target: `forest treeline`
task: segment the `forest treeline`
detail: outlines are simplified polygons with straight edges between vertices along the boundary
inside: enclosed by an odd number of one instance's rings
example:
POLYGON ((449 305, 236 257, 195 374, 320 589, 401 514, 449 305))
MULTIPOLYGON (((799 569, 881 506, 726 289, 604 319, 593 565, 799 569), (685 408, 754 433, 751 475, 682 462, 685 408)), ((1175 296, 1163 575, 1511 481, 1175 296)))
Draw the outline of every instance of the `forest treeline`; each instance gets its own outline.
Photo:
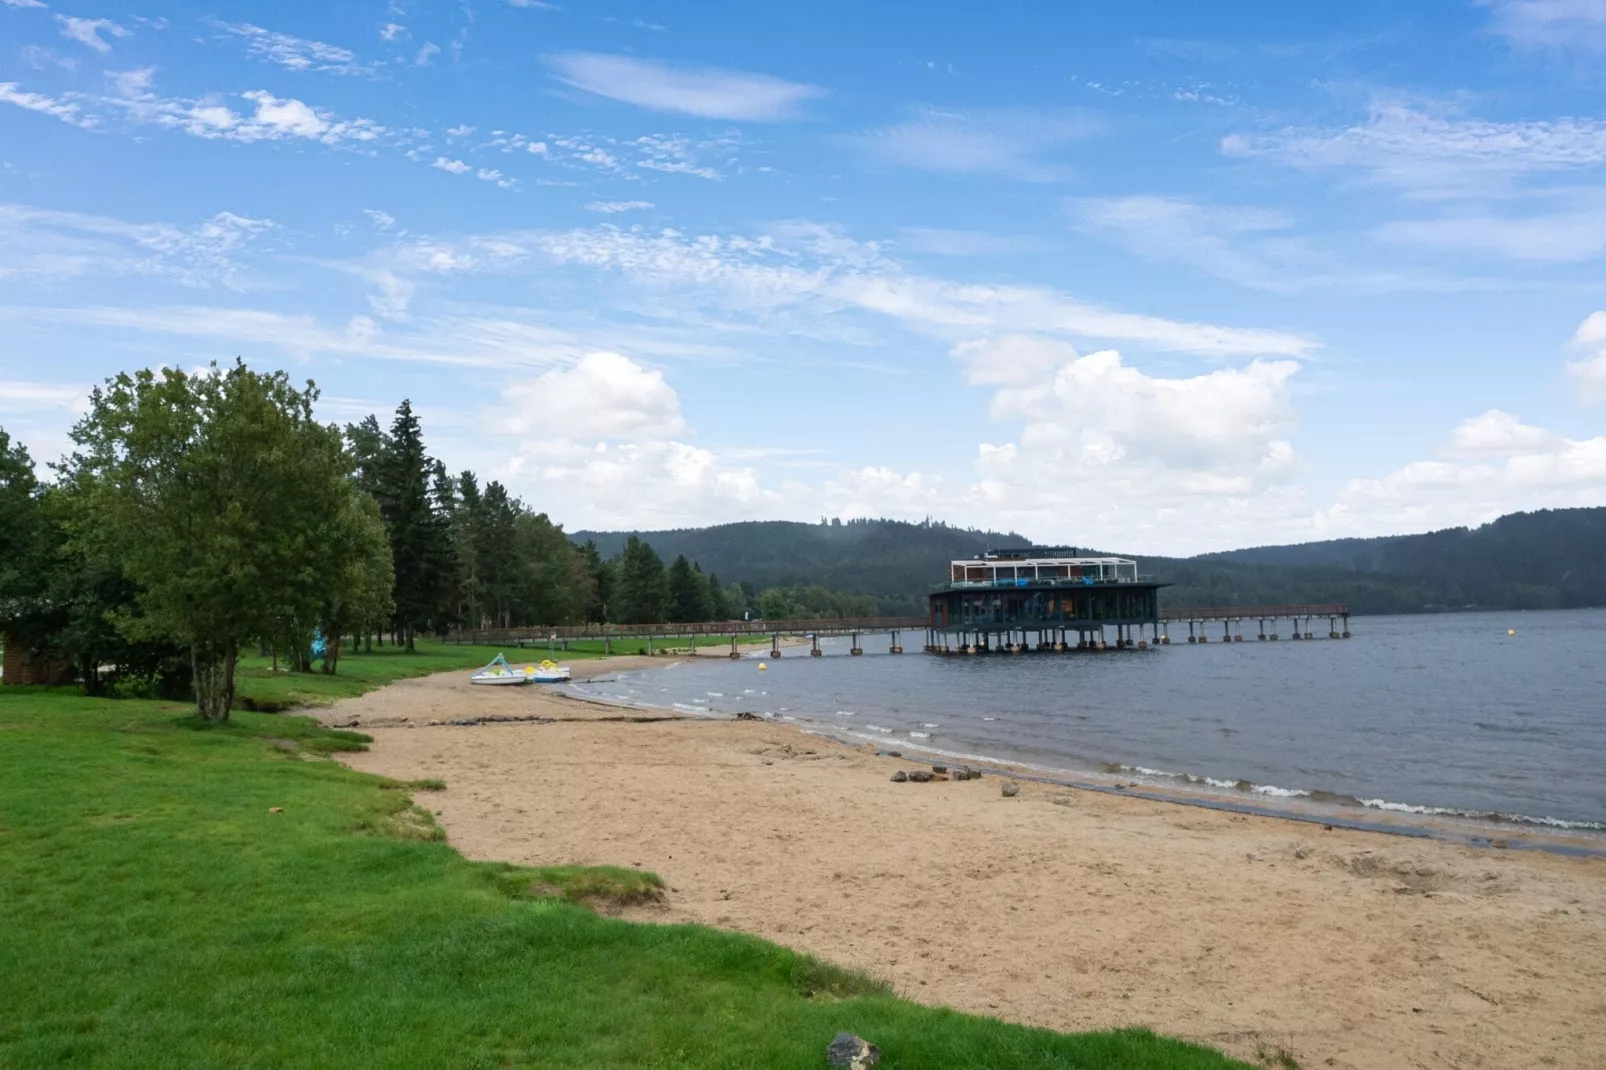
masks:
POLYGON ((628 539, 606 556, 594 543, 575 544, 547 515, 532 510, 500 483, 465 470, 454 474, 428 452, 418 415, 405 400, 385 427, 375 415, 343 428, 314 420, 315 384, 297 388, 283 372, 259 373, 240 363, 188 373, 172 368, 116 376, 91 393, 88 412, 71 431, 73 451, 52 466, 56 478, 39 480, 33 458, 0 428, 0 638, 43 663, 68 666, 88 692, 193 696, 202 718, 226 718, 232 704, 235 667, 243 651, 271 654, 293 671, 334 673, 352 644, 413 646, 417 636, 473 628, 716 620, 761 614, 787 618, 868 615, 875 600, 804 584, 769 589, 722 581, 682 554, 668 563, 643 539, 628 539))
MULTIPOLYGON (((1540 609, 1606 605, 1606 507, 1514 513, 1477 528, 1455 528, 1419 535, 1325 541, 1174 558, 1136 555, 1142 572, 1170 585, 1160 593, 1164 607, 1344 602, 1357 614, 1407 613, 1470 609, 1540 609)), ((1019 534, 959 528, 941 523, 867 519, 813 523, 752 522, 670 531, 575 534, 607 551, 631 538, 646 539, 667 553, 685 554, 742 581, 766 588, 808 583, 870 596, 879 616, 925 613, 925 594, 946 576, 948 563, 993 548, 1019 548, 1030 544, 1019 534)))

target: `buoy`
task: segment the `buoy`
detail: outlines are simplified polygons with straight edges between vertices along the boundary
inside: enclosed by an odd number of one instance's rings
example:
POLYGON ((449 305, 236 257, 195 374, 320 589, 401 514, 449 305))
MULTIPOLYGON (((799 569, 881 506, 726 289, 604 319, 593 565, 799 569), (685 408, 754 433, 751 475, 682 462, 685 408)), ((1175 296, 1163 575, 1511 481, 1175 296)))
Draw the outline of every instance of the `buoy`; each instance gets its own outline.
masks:
POLYGON ((757 668, 761 671, 767 671, 767 664, 761 662, 757 668))
POLYGON ((1508 629, 1508 636, 1515 636, 1515 629, 1508 629))

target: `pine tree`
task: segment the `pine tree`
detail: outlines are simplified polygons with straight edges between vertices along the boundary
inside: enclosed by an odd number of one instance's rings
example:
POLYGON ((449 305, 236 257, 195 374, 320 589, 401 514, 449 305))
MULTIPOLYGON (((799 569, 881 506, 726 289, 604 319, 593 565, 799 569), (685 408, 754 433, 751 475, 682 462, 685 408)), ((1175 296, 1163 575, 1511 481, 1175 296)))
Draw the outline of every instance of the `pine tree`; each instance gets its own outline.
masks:
POLYGON ((660 623, 666 621, 669 599, 669 591, 662 560, 651 546, 632 535, 627 542, 618 562, 618 591, 615 597, 619 603, 618 621, 629 624, 660 623))
POLYGON ((413 650, 416 630, 428 626, 436 615, 441 584, 440 567, 449 556, 444 527, 431 494, 431 479, 435 467, 424 450, 420 424, 407 399, 398 408, 378 468, 381 510, 393 557, 395 581, 394 601, 396 630, 409 650, 413 650))
POLYGON ((706 581, 699 570, 690 564, 684 555, 678 555, 668 571, 669 619, 677 623, 692 623, 706 621, 709 615, 706 581))
POLYGON ((718 621, 724 621, 732 619, 733 615, 726 593, 719 580, 717 574, 709 573, 707 579, 707 597, 711 620, 718 621))
POLYGON ((589 623, 602 623, 609 620, 609 611, 614 595, 614 570, 611 564, 603 560, 594 540, 589 539, 579 549, 591 581, 590 595, 583 620, 589 623))

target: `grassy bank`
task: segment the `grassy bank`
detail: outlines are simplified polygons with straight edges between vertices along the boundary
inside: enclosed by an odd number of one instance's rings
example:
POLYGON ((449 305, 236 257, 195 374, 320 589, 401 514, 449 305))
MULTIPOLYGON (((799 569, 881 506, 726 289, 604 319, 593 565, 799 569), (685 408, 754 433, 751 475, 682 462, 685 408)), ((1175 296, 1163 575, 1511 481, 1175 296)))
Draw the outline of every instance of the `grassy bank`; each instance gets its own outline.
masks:
POLYGON ((1065 1036, 919 1006, 894 998, 873 980, 748 937, 696 927, 632 924, 600 916, 580 904, 649 899, 658 893, 656 878, 630 869, 524 869, 467 862, 444 842, 427 809, 429 784, 396 784, 349 770, 320 756, 363 744, 362 736, 319 730, 307 719, 240 712, 231 724, 202 728, 177 704, 83 699, 66 693, 0 686, 0 985, 0 1066, 818 1067, 836 1030, 858 1031, 884 1047, 887 1067, 1111 1067, 1215 1070, 1238 1065, 1213 1052, 1139 1032, 1065 1036))
MULTIPOLYGON (((538 662, 549 657, 562 663, 604 657, 604 644, 600 641, 571 641, 567 651, 548 652, 545 643, 526 647, 461 645, 425 639, 417 641, 415 653, 389 645, 368 652, 346 653, 340 659, 337 674, 297 673, 274 669, 272 659, 252 656, 240 659, 236 685, 240 706, 247 710, 276 712, 299 707, 325 705, 341 699, 353 697, 401 679, 448 671, 470 671, 486 664, 500 652, 512 663, 538 662)), ((729 651, 729 637, 701 637, 697 648, 729 651)), ((643 653, 646 645, 620 641, 612 643, 614 654, 634 654, 639 644, 643 653)), ((660 651, 671 643, 687 649, 690 639, 659 640, 654 647, 660 651)), ((745 638, 742 645, 769 644, 769 637, 745 638)))

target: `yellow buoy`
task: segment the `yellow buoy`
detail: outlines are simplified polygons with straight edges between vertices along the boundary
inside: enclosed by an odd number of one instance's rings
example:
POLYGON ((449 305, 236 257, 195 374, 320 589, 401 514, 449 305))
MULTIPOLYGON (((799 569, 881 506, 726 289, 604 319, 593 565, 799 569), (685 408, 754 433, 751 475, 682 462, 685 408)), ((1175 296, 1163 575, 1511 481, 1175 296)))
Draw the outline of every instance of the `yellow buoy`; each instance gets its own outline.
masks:
POLYGON ((1515 629, 1508 629, 1508 636, 1515 636, 1515 629))
POLYGON ((767 664, 761 662, 757 668, 761 671, 767 671, 767 664))

